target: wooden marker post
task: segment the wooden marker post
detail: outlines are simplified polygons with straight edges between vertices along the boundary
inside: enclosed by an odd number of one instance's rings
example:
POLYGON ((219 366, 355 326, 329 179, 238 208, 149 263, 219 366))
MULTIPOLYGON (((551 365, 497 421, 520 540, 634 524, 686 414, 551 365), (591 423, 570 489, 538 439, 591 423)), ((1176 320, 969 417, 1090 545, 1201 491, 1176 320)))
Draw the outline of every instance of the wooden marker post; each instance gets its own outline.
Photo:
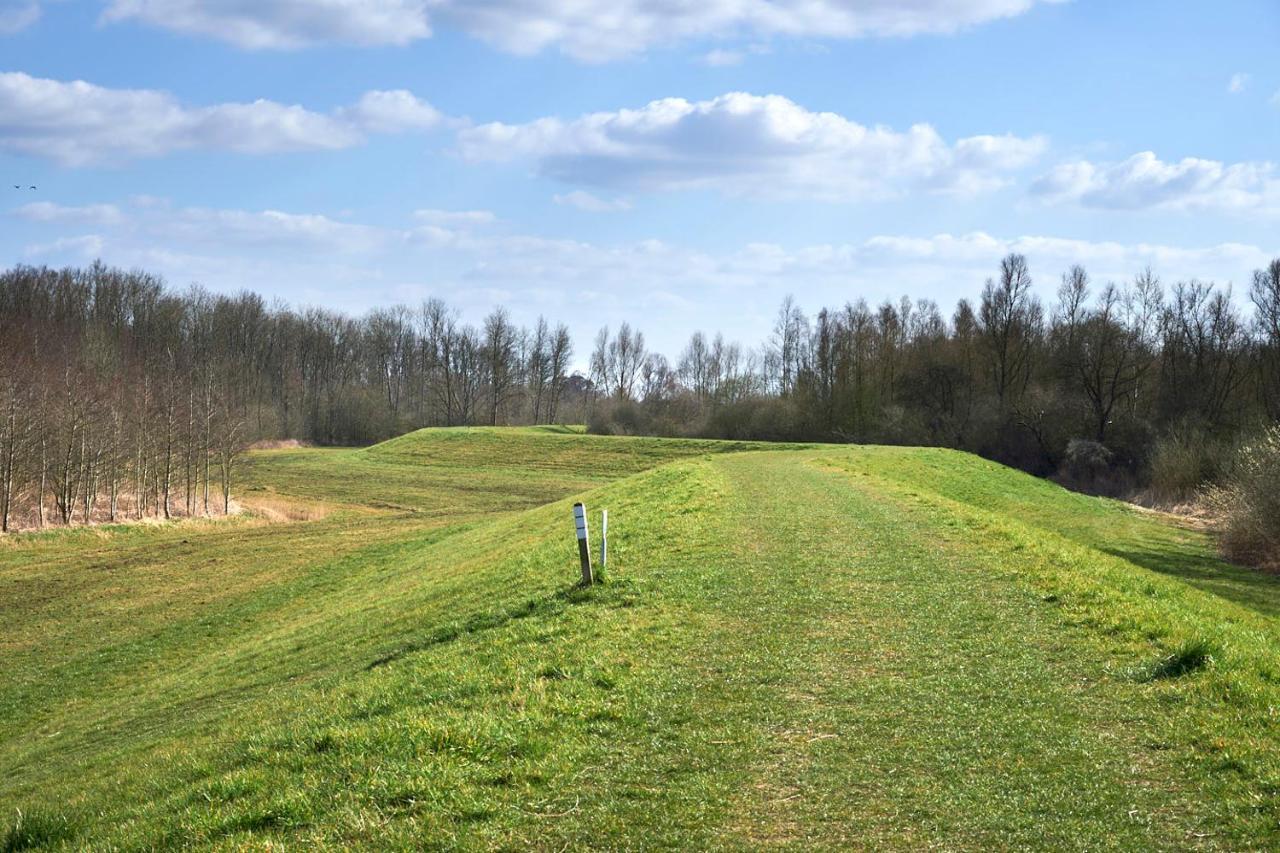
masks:
POLYGON ((601 531, 600 564, 603 570, 607 564, 608 539, 607 541, 608 521, 608 510, 602 510, 601 525, 601 531))
POLYGON ((590 586, 593 582, 593 576, 588 535, 586 512, 583 503, 575 503, 573 508, 581 565, 583 586, 590 586))

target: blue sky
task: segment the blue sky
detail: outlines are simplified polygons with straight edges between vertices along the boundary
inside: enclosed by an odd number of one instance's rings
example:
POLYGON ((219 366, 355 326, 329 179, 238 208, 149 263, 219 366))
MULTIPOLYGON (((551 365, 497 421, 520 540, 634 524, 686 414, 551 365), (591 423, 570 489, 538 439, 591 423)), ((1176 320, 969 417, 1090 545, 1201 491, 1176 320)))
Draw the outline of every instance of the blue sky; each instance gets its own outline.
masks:
POLYGON ((766 335, 778 302, 790 292, 809 310, 858 298, 930 297, 945 306, 976 292, 1004 252, 1028 253, 1039 289, 1049 297, 1066 265, 1082 262, 1099 283, 1151 266, 1167 281, 1196 276, 1246 289, 1250 272, 1280 250, 1280 4, 1267 0, 1214 3, 1017 0, 573 0, 0 0, 0 261, 57 265, 102 260, 157 271, 178 287, 195 282, 217 291, 253 290, 292 302, 359 312, 374 305, 444 296, 474 321, 499 302, 525 323, 542 313, 570 323, 582 351, 597 326, 630 320, 671 355, 694 329, 717 329, 753 345, 766 335))

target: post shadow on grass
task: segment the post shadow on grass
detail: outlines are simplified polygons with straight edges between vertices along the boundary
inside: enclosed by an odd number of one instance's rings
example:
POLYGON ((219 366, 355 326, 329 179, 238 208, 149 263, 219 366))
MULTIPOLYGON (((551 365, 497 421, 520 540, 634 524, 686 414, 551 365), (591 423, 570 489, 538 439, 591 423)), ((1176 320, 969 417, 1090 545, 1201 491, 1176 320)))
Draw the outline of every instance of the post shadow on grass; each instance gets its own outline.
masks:
POLYGON ((606 589, 599 580, 594 586, 585 587, 578 583, 560 589, 541 597, 529 599, 517 606, 478 614, 462 622, 454 622, 440 627, 423 638, 406 643, 377 658, 364 667, 366 671, 379 668, 412 654, 455 641, 465 637, 505 627, 515 622, 537 616, 552 617, 564 614, 572 605, 601 604, 616 608, 629 608, 638 602, 630 584, 611 584, 606 589))
POLYGON ((1280 576, 1234 565, 1212 555, 1179 548, 1104 547, 1099 550, 1153 571, 1178 578, 1199 589, 1241 605, 1267 617, 1280 617, 1280 576))
POLYGON ((1217 645, 1212 641, 1205 638, 1193 638, 1180 644, 1170 653, 1134 671, 1135 680, 1143 683, 1180 678, 1211 666, 1218 653, 1217 645))

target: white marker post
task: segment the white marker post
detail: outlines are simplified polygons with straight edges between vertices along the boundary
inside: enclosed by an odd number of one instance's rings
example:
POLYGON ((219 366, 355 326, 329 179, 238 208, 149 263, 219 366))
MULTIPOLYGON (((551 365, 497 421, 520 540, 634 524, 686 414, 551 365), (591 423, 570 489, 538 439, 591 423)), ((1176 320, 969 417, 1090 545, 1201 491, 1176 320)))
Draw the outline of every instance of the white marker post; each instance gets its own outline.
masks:
POLYGON ((583 503, 575 503, 573 509, 581 564, 582 582, 585 587, 591 585, 593 581, 587 523, 586 512, 583 503))
POLYGON ((601 551, 600 564, 603 570, 607 564, 607 558, 608 542, 607 538, 608 526, 608 510, 602 510, 601 525, 601 551))

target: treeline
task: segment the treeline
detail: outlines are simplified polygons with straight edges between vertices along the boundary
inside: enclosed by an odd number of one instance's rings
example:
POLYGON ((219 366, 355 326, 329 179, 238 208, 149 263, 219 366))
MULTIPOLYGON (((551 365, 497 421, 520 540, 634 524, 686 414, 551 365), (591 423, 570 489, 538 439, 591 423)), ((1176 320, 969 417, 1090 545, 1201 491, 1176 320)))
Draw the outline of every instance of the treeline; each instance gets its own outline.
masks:
POLYGON ((1006 257, 975 301, 961 300, 949 317, 931 300, 888 302, 874 307, 860 299, 807 317, 790 297, 782 305, 770 340, 754 351, 697 332, 675 362, 645 350, 642 335, 625 326, 616 335, 602 330, 591 360, 592 379, 610 401, 594 408, 593 431, 692 434, 730 438, 799 439, 945 446, 966 449, 1041 475, 1057 474, 1081 487, 1120 492, 1144 485, 1158 473, 1162 490, 1183 493, 1213 478, 1235 441, 1280 418, 1280 259, 1254 274, 1245 307, 1236 303, 1228 289, 1192 279, 1166 286, 1149 270, 1122 284, 1093 282, 1079 265, 1062 274, 1054 302, 1047 306, 1036 294, 1027 260, 1017 254, 1006 257))
POLYGON ((1093 282, 1080 266, 1065 272, 1049 305, 1038 298, 1025 257, 1010 254, 974 300, 962 299, 948 317, 934 301, 905 299, 873 306, 860 299, 807 316, 791 297, 782 304, 771 338, 755 349, 697 332, 674 361, 648 350, 642 333, 627 324, 599 332, 589 358, 589 377, 571 373, 573 350, 569 329, 540 319, 531 329, 517 326, 497 307, 477 326, 467 325, 441 300, 375 310, 358 319, 319 309, 295 310, 246 292, 230 297, 193 289, 175 293, 154 276, 95 265, 86 269, 15 268, 0 274, 0 520, 5 528, 146 516, 193 515, 228 511, 236 458, 257 439, 297 439, 321 444, 364 445, 423 426, 582 422, 597 432, 932 445, 961 448, 1084 488, 1122 494, 1152 483, 1170 499, 1220 478, 1238 443, 1280 419, 1280 259, 1254 274, 1246 299, 1234 300, 1228 289, 1195 280, 1165 285, 1149 270, 1122 284, 1093 282))
POLYGON ((566 400, 582 400, 582 388, 568 374, 573 345, 567 329, 541 320, 531 330, 515 326, 501 308, 493 311, 479 328, 464 324, 441 300, 430 300, 414 311, 401 306, 374 311, 359 320, 319 309, 295 311, 252 294, 214 295, 197 288, 173 293, 155 276, 94 265, 86 269, 15 268, 0 274, 0 527, 8 528, 228 512, 235 462, 247 444, 259 439, 297 439, 324 444, 366 444, 423 426, 554 422, 565 415, 566 400))

